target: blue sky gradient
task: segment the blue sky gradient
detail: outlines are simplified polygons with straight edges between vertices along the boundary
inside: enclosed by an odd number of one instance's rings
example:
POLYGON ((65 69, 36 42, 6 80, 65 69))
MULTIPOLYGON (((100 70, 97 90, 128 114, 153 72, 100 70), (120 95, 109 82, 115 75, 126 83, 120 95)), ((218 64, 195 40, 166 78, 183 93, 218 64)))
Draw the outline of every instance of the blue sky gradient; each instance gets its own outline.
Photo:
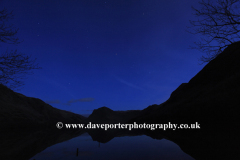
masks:
POLYGON ((171 0, 167 1, 151 0, 105 0, 73 0, 69 1, 63 0, 26 0, 22 1, 16 0, 2 0, 0 3, 1 8, 5 8, 10 11, 13 9, 14 19, 10 21, 15 27, 20 28, 17 35, 23 42, 17 45, 1 44, 0 51, 13 50, 17 49, 20 52, 30 55, 37 60, 42 69, 34 71, 34 75, 28 75, 25 84, 19 92, 27 96, 39 98, 57 108, 66 110, 81 114, 89 114, 94 109, 104 106, 108 107, 114 110, 124 110, 143 109, 152 104, 159 104, 168 99, 172 91, 176 89, 181 83, 187 82, 204 67, 198 60, 203 54, 196 50, 189 49, 193 42, 199 40, 198 35, 192 35, 186 31, 190 20, 194 19, 193 11, 190 6, 198 7, 198 0, 171 0))

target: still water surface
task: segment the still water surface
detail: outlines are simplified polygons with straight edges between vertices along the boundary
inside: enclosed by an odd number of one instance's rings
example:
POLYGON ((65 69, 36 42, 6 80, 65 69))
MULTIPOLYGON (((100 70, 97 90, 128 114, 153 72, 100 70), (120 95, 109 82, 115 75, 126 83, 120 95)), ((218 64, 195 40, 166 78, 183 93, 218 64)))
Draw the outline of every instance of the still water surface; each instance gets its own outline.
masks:
POLYGON ((164 160, 194 160, 193 158, 182 151, 180 147, 176 144, 168 140, 164 139, 159 140, 149 137, 145 135, 138 136, 134 136, 116 137, 110 141, 106 143, 101 143, 92 140, 91 136, 86 133, 85 134, 61 143, 56 144, 47 148, 43 151, 37 154, 29 160, 77 160, 82 159, 80 160, 99 159, 109 159, 120 160, 124 159, 153 160, 163 159, 164 160), (78 148, 78 153, 76 152, 78 148))

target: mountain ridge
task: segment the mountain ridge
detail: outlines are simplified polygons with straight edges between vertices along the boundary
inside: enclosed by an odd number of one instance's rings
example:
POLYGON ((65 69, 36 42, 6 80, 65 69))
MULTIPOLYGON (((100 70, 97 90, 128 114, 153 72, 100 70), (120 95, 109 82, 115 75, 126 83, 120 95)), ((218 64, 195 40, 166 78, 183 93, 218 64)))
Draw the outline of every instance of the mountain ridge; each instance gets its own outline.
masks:
POLYGON ((68 111, 62 110, 55 108, 41 100, 37 98, 29 97, 25 96, 22 94, 13 91, 0 83, 0 122, 1 120, 0 128, 37 128, 41 127, 45 128, 48 127, 52 127, 56 128, 56 122, 71 123, 84 123, 86 118, 82 116, 68 111))
POLYGON ((211 61, 187 83, 183 83, 173 92, 168 100, 161 104, 156 106, 153 112, 134 118, 128 122, 130 123, 135 121, 141 123, 163 123, 171 121, 172 122, 183 123, 197 122, 195 121, 201 122, 203 128, 210 128, 221 129, 227 130, 226 128, 222 128, 220 124, 225 125, 229 125, 232 130, 237 130, 233 127, 239 126, 236 120, 240 121, 237 115, 240 114, 239 110, 240 102, 237 100, 240 96, 240 49, 240 42, 236 42, 228 47, 220 54, 216 58, 211 61))

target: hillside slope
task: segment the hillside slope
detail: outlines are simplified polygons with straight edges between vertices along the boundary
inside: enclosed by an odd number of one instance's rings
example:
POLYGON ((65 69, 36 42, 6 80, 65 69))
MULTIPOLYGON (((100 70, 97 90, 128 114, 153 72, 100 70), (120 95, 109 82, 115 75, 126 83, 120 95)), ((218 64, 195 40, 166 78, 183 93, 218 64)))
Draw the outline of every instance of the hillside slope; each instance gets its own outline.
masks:
POLYGON ((90 116, 86 119, 88 122, 97 123, 124 123, 133 118, 139 115, 140 111, 141 110, 136 110, 118 111, 114 111, 106 107, 101 107, 99 108, 94 110, 90 116))
POLYGON ((55 126, 57 122, 70 123, 84 123, 86 118, 80 115, 76 114, 66 111, 55 108, 46 103, 39 99, 35 98, 27 97, 19 93, 13 91, 0 83, 0 128, 29 128, 48 127, 52 127, 56 128, 55 126))
POLYGON ((239 102, 240 93, 240 42, 236 42, 228 47, 213 60, 206 65, 202 70, 187 83, 184 83, 177 88, 166 102, 154 107, 154 110, 147 113, 133 119, 129 122, 163 123, 167 122, 184 123, 193 123, 197 122, 201 123, 202 129, 207 129, 212 130, 216 129, 228 131, 230 129, 235 131, 239 130, 240 115, 240 100, 239 102), (227 126, 229 127, 222 127, 227 126))

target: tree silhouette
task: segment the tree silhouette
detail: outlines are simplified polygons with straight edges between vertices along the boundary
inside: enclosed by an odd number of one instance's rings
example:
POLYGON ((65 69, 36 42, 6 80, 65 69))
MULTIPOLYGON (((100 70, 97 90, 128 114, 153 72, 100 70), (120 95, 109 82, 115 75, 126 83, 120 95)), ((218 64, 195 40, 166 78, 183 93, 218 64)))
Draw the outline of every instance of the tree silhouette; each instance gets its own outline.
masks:
MULTIPOLYGON (((6 52, 1 54, 0 57, 0 83, 5 85, 11 88, 16 88, 24 84, 22 80, 25 76, 26 74, 30 74, 34 73, 30 70, 35 69, 40 69, 36 63, 36 59, 31 59, 31 57, 26 55, 22 53, 18 53, 16 49, 15 51, 6 52)), ((13 15, 12 12, 9 12, 5 9, 4 9, 0 11, 0 42, 4 43, 13 44, 19 44, 20 42, 16 35, 18 31, 18 29, 14 28, 12 24, 8 24, 9 19, 13 19, 13 15)))
POLYGON ((190 33, 197 34, 204 36, 200 41, 196 42, 194 48, 206 53, 208 56, 202 56, 200 60, 204 62, 208 62, 215 58, 219 54, 228 46, 234 42, 239 41, 240 35, 239 36, 240 28, 240 5, 239 0, 218 0, 214 1, 210 0, 203 0, 199 2, 201 9, 197 9, 192 7, 195 13, 194 14, 197 20, 190 21, 191 26, 189 31, 190 33))

